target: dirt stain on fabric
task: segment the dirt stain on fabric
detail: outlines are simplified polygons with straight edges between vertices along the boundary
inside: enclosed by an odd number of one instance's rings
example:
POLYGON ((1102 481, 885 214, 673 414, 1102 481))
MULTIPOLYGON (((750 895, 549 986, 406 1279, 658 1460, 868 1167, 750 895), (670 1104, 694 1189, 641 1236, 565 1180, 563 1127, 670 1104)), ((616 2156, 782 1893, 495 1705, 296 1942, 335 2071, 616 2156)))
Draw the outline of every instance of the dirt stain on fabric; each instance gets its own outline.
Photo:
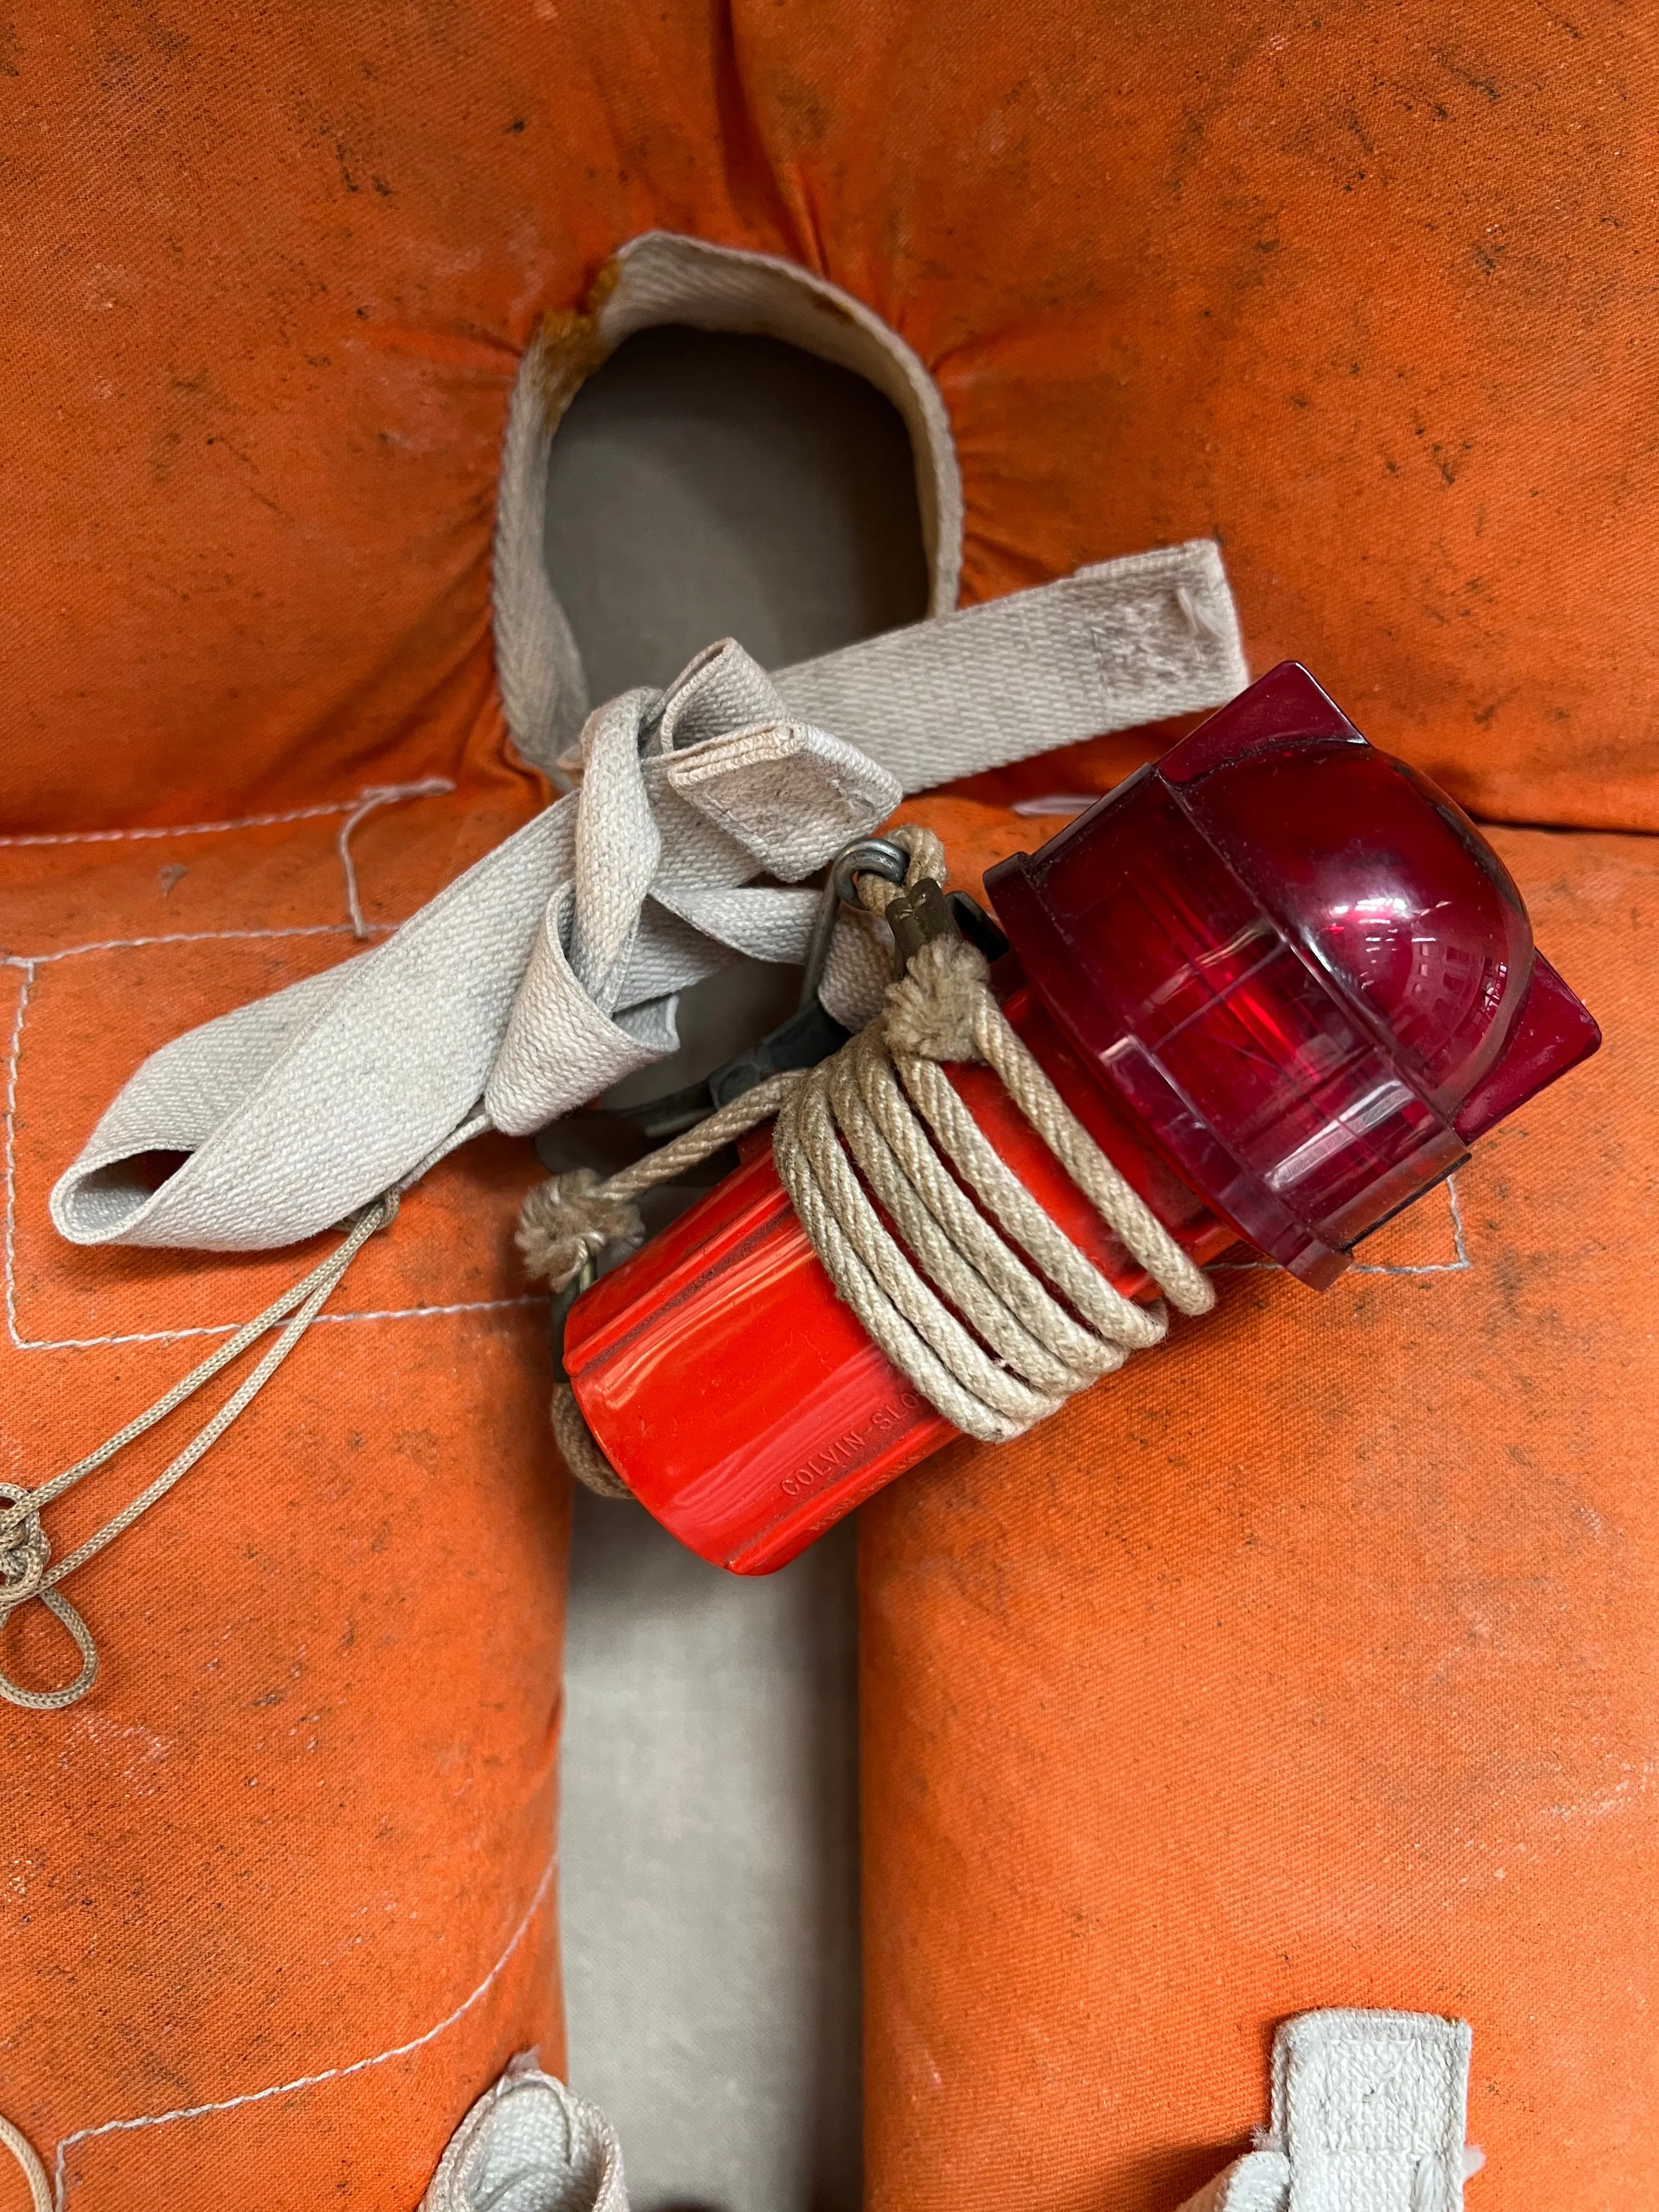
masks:
POLYGON ((583 383, 606 361, 610 349, 600 331, 600 313, 619 282, 619 265, 614 255, 601 265, 580 307, 550 311, 543 316, 538 335, 540 352, 538 371, 546 428, 554 432, 583 383))

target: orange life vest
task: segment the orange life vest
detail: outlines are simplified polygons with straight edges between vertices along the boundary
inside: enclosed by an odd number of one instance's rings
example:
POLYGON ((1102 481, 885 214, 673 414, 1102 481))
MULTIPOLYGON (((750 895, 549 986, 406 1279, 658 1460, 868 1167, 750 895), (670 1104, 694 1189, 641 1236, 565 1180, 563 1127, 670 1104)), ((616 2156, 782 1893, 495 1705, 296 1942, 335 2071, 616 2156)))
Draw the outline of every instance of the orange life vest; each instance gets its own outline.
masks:
MULTIPOLYGON (((46 1194, 124 1077, 179 1030, 321 968, 411 910, 545 801, 546 783, 507 744, 489 627, 497 470, 519 365, 539 330, 571 380, 593 362, 610 258, 651 229, 779 256, 828 279, 903 338, 940 398, 962 470, 963 596, 980 600, 1145 545, 1221 538, 1255 668, 1295 653, 1367 725, 1506 832, 1499 842, 1559 963, 1605 1019, 1596 1076, 1522 1116, 1452 1200, 1420 1206, 1322 1309, 1292 1284, 1237 1273, 1218 1321, 1001 1452, 957 1448, 872 1511, 866 1595, 871 2191, 878 2206, 1173 2204, 1258 2119, 1272 2023, 1300 2006, 1372 2002, 1460 2013, 1476 2027, 1471 2126, 1511 2193, 1574 2212, 1651 2194, 1653 1508, 1639 1449, 1654 1376, 1638 1285, 1650 1139, 1651 858, 1635 832, 1659 829, 1644 256, 1651 252, 1652 28, 1601 0, 1571 13, 1218 6, 776 5, 270 9, 178 0, 163 18, 63 0, 0 41, 9 161, 0 944, 8 1133, 0 1472, 29 1481, 100 1442, 295 1274, 293 1259, 76 1250, 51 1231, 46 1194)), ((546 1436, 544 1327, 509 1256, 521 1156, 488 1139, 436 1169, 225 1450, 80 1580, 107 1654, 95 1704, 2 1717, 12 1820, 0 2106, 47 2154, 62 2205, 408 2208, 472 2100, 526 2045, 558 2063, 552 1808, 566 1503, 546 1436)), ((1080 749, 938 803, 967 876, 1033 830, 1002 811, 1014 795, 1100 787, 1164 741, 1158 731, 1080 749)), ((9 1674, 61 1674, 59 1632, 33 1607, 5 1632, 9 1674)), ((63 1524, 71 1543, 114 1502, 92 1484, 63 1524)))

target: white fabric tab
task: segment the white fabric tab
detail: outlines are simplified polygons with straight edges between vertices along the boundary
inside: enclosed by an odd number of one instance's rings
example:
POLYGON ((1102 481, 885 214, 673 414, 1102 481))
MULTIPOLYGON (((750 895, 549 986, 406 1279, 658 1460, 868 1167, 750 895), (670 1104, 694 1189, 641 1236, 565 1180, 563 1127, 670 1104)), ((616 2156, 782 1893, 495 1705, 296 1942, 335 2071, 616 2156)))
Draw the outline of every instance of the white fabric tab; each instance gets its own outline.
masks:
MULTIPOLYGON (((179 1037, 151 1056, 121 1091, 52 1196, 52 1220, 70 1241, 247 1250, 296 1242, 339 1222, 483 1127, 527 1134, 674 1048, 677 994, 738 957, 798 963, 805 955, 817 894, 789 889, 893 811, 902 793, 998 760, 1021 758, 1121 722, 1223 703, 1246 680, 1230 599, 1214 548, 1200 545, 1104 565, 1057 584, 887 635, 771 679, 732 641, 705 650, 666 692, 633 690, 599 708, 584 726, 581 784, 466 872, 374 950, 179 1037), (132 1164, 156 1149, 189 1157, 153 1192, 132 1164), (831 703, 863 743, 830 731, 805 702, 831 703)), ((855 930, 839 931, 824 988, 834 1012, 856 1026, 881 978, 855 930)))
POLYGON ((1181 2208, 1181 2212, 1286 2212, 1289 2191, 1289 2160, 1279 2151, 1258 2151, 1237 2160, 1181 2208))
POLYGON ((471 2109, 447 2147, 418 2212, 629 2212, 621 2153, 614 2131, 597 2108, 539 2069, 533 2052, 521 2055, 471 2109))
POLYGON ((1273 2046, 1271 2130, 1258 2149, 1236 2162, 1183 2208, 1183 2212, 1462 2212, 1464 2179, 1481 2167, 1481 2154, 1463 2143, 1472 2033, 1467 2024, 1431 2015, 1334 2008, 1301 2015, 1279 2028, 1273 2046))
POLYGON ((1289 2212, 1458 2212, 1462 2204, 1464 2134, 1471 2032, 1465 2023, 1404 2013, 1333 2010, 1307 2014, 1285 2024, 1274 2040, 1273 2129, 1290 2156, 1289 2212))

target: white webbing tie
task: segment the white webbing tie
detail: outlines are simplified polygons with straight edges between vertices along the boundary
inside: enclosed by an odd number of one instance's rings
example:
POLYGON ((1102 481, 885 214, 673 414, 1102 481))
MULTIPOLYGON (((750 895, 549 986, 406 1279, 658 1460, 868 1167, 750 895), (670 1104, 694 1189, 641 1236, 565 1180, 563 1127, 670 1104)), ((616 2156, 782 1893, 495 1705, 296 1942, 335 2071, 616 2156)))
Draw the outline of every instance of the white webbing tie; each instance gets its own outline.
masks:
MULTIPOLYGON (((941 1068, 944 1062, 980 1061, 992 1069, 1023 1115, 1123 1246, 1181 1312, 1200 1316, 1215 1303, 1209 1281, 1072 1114, 995 1000, 982 955, 958 938, 943 936, 921 945, 872 1023, 839 1053, 815 1069, 777 1078, 605 1184, 585 1172, 552 1179, 526 1199, 519 1239, 528 1264, 560 1290, 608 1243, 637 1243, 636 1196, 775 1112, 773 1157, 803 1229, 842 1298, 897 1369, 957 1428, 985 1442, 1004 1442, 1036 1424, 1073 1395, 1166 1334, 1167 1311, 1127 1298, 1055 1223, 989 1144, 941 1068)), ((555 1430, 579 1478, 612 1496, 621 1484, 585 1428, 568 1384, 559 1385, 554 1401, 555 1430)), ((944 876, 943 848, 933 833, 909 827, 890 833, 911 854, 906 888, 944 876)), ((874 912, 884 912, 898 891, 873 875, 859 876, 859 896, 874 912)))
MULTIPOLYGON (((738 957, 798 963, 805 951, 817 895, 801 885, 842 846, 890 815, 904 793, 1102 732, 1224 702, 1247 681, 1231 597, 1215 546, 1201 542, 1103 564, 1050 585, 900 630, 769 678, 731 641, 702 653, 666 692, 635 690, 599 709, 585 725, 582 785, 495 848, 374 949, 185 1034, 151 1055, 124 1087, 51 1197, 54 1223, 70 1241, 254 1250, 299 1241, 342 1222, 480 1128, 531 1133, 676 1048, 678 994, 738 957), (137 1157, 161 1150, 189 1156, 157 1189, 144 1177, 137 1157)), ((878 998, 879 975, 860 960, 860 932, 838 930, 823 992, 831 1011, 856 1028, 878 998)))
POLYGON ((1183 2212, 1462 2212, 1464 2182, 1484 2166, 1483 2153, 1464 2142, 1471 2033, 1467 2024, 1437 2016, 1381 2010, 1328 2009, 1296 2016, 1278 2028, 1273 2044, 1270 2128, 1253 2151, 1236 2161, 1182 2209, 1183 2212))
POLYGON ((174 1486, 218 1440, 282 1364, 335 1290, 362 1243, 396 1214, 398 1198, 390 1194, 365 1208, 339 1247, 114 1436, 66 1470, 33 1488, 0 1480, 0 1625, 16 1608, 38 1598, 59 1620, 82 1654, 81 1673, 69 1684, 50 1690, 30 1690, 0 1669, 0 1698, 38 1712, 63 1710, 88 1694, 97 1679, 100 1656, 83 1616, 58 1586, 104 1549, 174 1486), (281 1334, 249 1374, 190 1442, 149 1484, 60 1563, 52 1565, 50 1540, 41 1523, 41 1512, 171 1413, 270 1329, 281 1324, 281 1334))
POLYGON ((629 2212, 621 2150, 615 2132, 599 2109, 539 2069, 534 2051, 516 2057, 496 2082, 478 2099, 454 2132, 418 2212, 629 2212))

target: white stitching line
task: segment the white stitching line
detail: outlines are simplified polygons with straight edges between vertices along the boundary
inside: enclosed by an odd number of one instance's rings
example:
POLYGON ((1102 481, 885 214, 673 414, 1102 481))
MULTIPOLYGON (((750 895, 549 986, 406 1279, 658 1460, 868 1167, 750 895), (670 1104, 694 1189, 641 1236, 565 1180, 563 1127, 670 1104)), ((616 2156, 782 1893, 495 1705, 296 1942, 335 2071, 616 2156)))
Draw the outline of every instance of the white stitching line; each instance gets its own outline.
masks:
POLYGON ((143 2130, 211 2115, 293 2094, 330 2081, 348 2077, 416 2051, 443 2034, 485 1996, 513 1956, 544 1900, 559 1863, 556 1850, 520 1923, 498 1960, 476 1989, 445 2018, 411 2040, 382 2052, 338 2067, 222 2100, 136 2118, 117 2120, 73 2131, 58 2142, 54 2164, 54 2198, 57 2212, 63 2212, 65 2188, 65 2163, 68 2152, 79 2142, 112 2133, 143 2130))
POLYGON ((1472 1262, 1466 1242, 1465 1227, 1455 1173, 1447 1177, 1449 1206, 1454 1225, 1455 1251, 1458 1263, 1464 1267, 1471 1266, 1472 1262))
POLYGON ((1357 1263, 1352 1271, 1398 1275, 1468 1271, 1474 1264, 1467 1247, 1464 1224, 1454 1174, 1446 1178, 1446 1188, 1454 1234, 1455 1260, 1450 1262, 1425 1263, 1415 1265, 1392 1265, 1382 1263, 1357 1263))
POLYGON ((497 1298, 402 1309, 371 1310, 338 1313, 319 1312, 313 1326, 321 1323, 341 1323, 511 1310, 525 1307, 545 1306, 548 1302, 546 1293, 532 1293, 497 1298))
MULTIPOLYGON (((95 952, 228 939, 239 941, 310 937, 325 934, 352 934, 352 924, 349 921, 262 929, 251 928, 168 933, 125 939, 98 940, 28 956, 0 955, 5 965, 30 968, 95 952)), ((398 924, 368 924, 370 933, 391 933, 398 924)))
MULTIPOLYGON (((372 786, 354 797, 293 810, 193 824, 118 829, 82 833, 40 833, 0 836, 0 848, 45 847, 179 836, 216 835, 248 828, 274 826, 349 812, 371 794, 372 786)), ((418 787, 396 787, 401 795, 424 795, 428 791, 453 792, 453 781, 434 777, 418 787)))
POLYGON ((440 795, 454 791, 454 785, 447 780, 434 777, 412 784, 368 787, 337 834, 336 845, 344 877, 349 919, 355 937, 364 941, 374 933, 373 927, 366 922, 362 909, 356 866, 349 846, 353 831, 371 814, 384 805, 416 798, 440 795))
MULTIPOLYGON (((39 966, 88 954, 125 949, 142 949, 222 939, 249 940, 313 937, 325 934, 351 934, 350 921, 341 922, 261 929, 252 928, 168 933, 125 939, 96 940, 32 955, 0 954, 0 964, 33 970, 39 966)), ((398 924, 372 924, 370 930, 388 934, 398 924)))
MULTIPOLYGON (((1471 1271, 1474 1264, 1467 1246, 1464 1222, 1456 1188, 1455 1175, 1444 1178, 1453 1231, 1455 1257, 1453 1261, 1410 1264, 1353 1263, 1346 1273, 1400 1276, 1471 1271)), ((1276 1263, 1261 1260, 1247 1262, 1217 1261, 1208 1272, 1279 1272, 1276 1263)))
MULTIPOLYGON (((512 1310, 546 1304, 545 1296, 532 1293, 501 1298, 404 1308, 319 1313, 311 1326, 443 1316, 512 1310)), ((234 1334, 243 1321, 154 1331, 117 1334, 86 1339, 24 1340, 12 1329, 13 1347, 21 1351, 51 1351, 73 1349, 97 1349, 131 1344, 171 1341, 234 1334)))
MULTIPOLYGON (((410 784, 365 787, 354 799, 290 811, 213 823, 164 828, 0 837, 0 847, 68 844, 86 842, 221 833, 252 826, 267 826, 343 813, 347 816, 336 837, 336 848, 343 873, 349 928, 357 939, 366 940, 387 927, 366 923, 362 909, 356 871, 350 848, 351 834, 367 817, 384 805, 410 799, 453 793, 456 787, 453 780, 434 775, 410 784)), ((294 935, 323 933, 328 925, 278 932, 219 932, 108 941, 99 946, 69 948, 70 951, 112 948, 117 945, 146 945, 192 941, 198 936, 294 935)), ((42 959, 68 957, 61 952, 35 956, 42 959)))
POLYGON ((273 826, 348 811, 354 802, 349 799, 291 811, 204 823, 121 829, 82 833, 36 833, 0 836, 0 846, 10 848, 62 846, 80 843, 153 839, 167 836, 219 834, 244 828, 273 826))
MULTIPOLYGON (((37 966, 84 953, 173 943, 352 933, 348 922, 269 930, 237 930, 182 933, 175 936, 102 941, 36 956, 0 955, 0 964, 21 971, 23 980, 7 1057, 3 1155, 5 1185, 3 1267, 7 1331, 13 1348, 18 1352, 102 1348, 130 1343, 169 1341, 234 1333, 242 1322, 195 1326, 179 1329, 116 1334, 88 1339, 30 1340, 21 1336, 17 1316, 15 1274, 16 1224, 15 1132, 16 1091, 23 1024, 37 966)), ((532 1295, 398 1309, 324 1313, 317 1317, 336 1324, 507 1310, 544 1303, 532 1295)), ((388 931, 398 925, 369 924, 370 933, 388 931)))

